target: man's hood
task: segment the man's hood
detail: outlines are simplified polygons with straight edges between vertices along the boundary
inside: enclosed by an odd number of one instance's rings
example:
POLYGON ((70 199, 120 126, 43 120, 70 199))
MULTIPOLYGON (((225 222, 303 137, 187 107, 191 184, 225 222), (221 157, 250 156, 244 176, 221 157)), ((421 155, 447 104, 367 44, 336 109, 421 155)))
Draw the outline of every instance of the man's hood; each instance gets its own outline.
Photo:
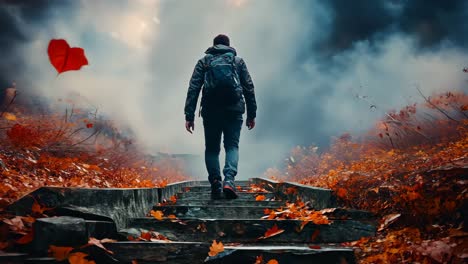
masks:
POLYGON ((234 54, 236 57, 237 53, 236 50, 232 47, 220 44, 216 45, 215 45, 209 48, 204 52, 207 54, 215 55, 218 54, 222 54, 230 52, 234 54))

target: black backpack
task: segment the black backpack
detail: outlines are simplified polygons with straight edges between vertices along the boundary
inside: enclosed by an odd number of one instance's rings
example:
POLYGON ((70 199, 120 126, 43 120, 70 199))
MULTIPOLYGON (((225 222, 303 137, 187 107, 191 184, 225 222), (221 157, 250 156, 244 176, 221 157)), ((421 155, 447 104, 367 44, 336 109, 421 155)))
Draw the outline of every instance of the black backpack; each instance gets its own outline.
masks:
POLYGON ((208 105, 232 105, 238 103, 242 96, 242 90, 239 76, 236 70, 236 58, 234 54, 230 52, 218 55, 207 55, 205 65, 204 90, 204 103, 208 105))

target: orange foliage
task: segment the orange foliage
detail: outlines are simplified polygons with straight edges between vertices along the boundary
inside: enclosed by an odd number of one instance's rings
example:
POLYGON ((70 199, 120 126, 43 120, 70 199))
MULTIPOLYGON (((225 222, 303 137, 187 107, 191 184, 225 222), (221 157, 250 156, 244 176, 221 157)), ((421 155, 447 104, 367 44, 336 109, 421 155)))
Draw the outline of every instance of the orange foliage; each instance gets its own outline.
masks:
MULTIPOLYGON (((276 179, 294 181, 304 184, 333 189, 341 205, 373 211, 384 218, 378 238, 361 241, 355 245, 362 247, 361 262, 366 263, 407 263, 411 262, 436 263, 440 260, 447 261, 446 257, 434 256, 428 253, 422 254, 420 249, 426 240, 426 247, 437 247, 433 251, 446 250, 452 258, 453 263, 462 263, 459 258, 463 253, 457 255, 452 247, 444 247, 448 242, 448 229, 464 224, 463 213, 467 200, 466 175, 468 175, 468 114, 464 106, 468 105, 468 94, 460 93, 446 93, 426 98, 425 104, 414 104, 397 111, 392 111, 365 136, 354 139, 349 133, 335 139, 329 150, 319 153, 317 146, 293 148, 285 170, 281 173, 273 169, 266 171, 276 179)), ((284 217, 299 219, 302 215, 285 211, 284 217)), ((266 216, 270 219, 275 218, 279 212, 275 211, 266 216)))
POLYGON ((51 245, 50 247, 49 245, 49 253, 58 261, 62 261, 68 259, 69 256, 71 252, 74 248, 72 247, 59 247, 51 245))
POLYGON ((78 109, 66 110, 64 114, 52 113, 31 113, 13 104, 13 112, 0 118, 0 172, 3 180, 0 186, 0 210, 10 203, 36 188, 44 186, 113 188, 150 187, 163 187, 170 182, 186 180, 182 162, 169 156, 165 156, 157 159, 139 150, 138 146, 109 121, 94 117, 92 122, 84 109, 78 109))
POLYGON ((264 195, 257 195, 255 199, 257 201, 264 201, 266 198, 266 196, 264 195))
POLYGON ((286 230, 281 229, 280 230, 276 224, 274 226, 269 229, 265 232, 264 236, 263 236, 258 239, 267 239, 267 238, 275 236, 280 234, 284 232, 286 230))
POLYGON ((154 218, 160 221, 163 220, 164 215, 162 211, 158 210, 157 211, 151 210, 150 213, 154 218))
POLYGON ((222 242, 216 242, 216 240, 213 240, 213 242, 211 246, 210 245, 210 250, 208 254, 211 257, 215 256, 220 253, 224 251, 224 246, 222 242))

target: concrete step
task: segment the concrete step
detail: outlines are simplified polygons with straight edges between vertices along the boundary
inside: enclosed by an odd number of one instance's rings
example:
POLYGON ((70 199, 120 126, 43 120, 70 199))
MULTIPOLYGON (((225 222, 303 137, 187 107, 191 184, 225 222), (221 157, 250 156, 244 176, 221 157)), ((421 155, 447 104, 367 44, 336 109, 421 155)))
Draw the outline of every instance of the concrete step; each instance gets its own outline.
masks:
MULTIPOLYGON (((266 214, 263 213, 265 208, 256 206, 227 206, 223 205, 207 206, 194 206, 172 205, 165 206, 155 206, 152 210, 159 210, 164 212, 164 215, 169 215, 173 214, 180 218, 199 218, 222 219, 232 219, 236 218, 247 219, 259 219, 266 214)), ((268 208, 271 209, 277 209, 275 208, 268 208)))
POLYGON ((266 208, 279 208, 285 203, 281 201, 260 201, 236 199, 222 199, 218 200, 204 199, 178 199, 175 205, 196 206, 214 206, 218 205, 233 206, 250 206, 266 208))
MULTIPOLYGON (((248 186, 251 184, 252 184, 252 182, 248 180, 235 180, 235 183, 239 185, 243 185, 248 186)), ((199 185, 209 185, 211 184, 207 181, 198 181, 199 185)))
MULTIPOLYGON (((187 187, 186 190, 190 192, 194 191, 195 192, 207 192, 211 191, 211 186, 209 185, 201 185, 197 186, 187 187)), ((243 192, 247 191, 251 189, 251 187, 247 185, 235 185, 238 186, 242 189, 237 191, 243 192)))
POLYGON ((0 263, 5 264, 47 264, 58 263, 54 258, 46 257, 32 257, 29 255, 25 253, 12 253, 0 252, 0 263))
MULTIPOLYGON (((211 195, 210 192, 195 192, 189 191, 191 192, 181 193, 177 194, 178 199, 203 199, 208 200, 206 199, 211 199, 211 195)), ((275 197, 273 193, 264 192, 248 193, 244 193, 240 192, 239 191, 237 200, 251 200, 255 201, 255 200, 257 196, 261 195, 265 196, 266 201, 275 197)))
POLYGON ((113 257, 122 262, 130 262, 135 260, 139 263, 157 263, 161 262, 178 264, 183 263, 220 263, 226 264, 254 263, 258 256, 262 256, 265 262, 271 259, 275 259, 282 263, 307 264, 311 263, 350 264, 356 263, 352 249, 328 246, 313 246, 317 249, 313 249, 306 245, 292 246, 285 245, 277 246, 252 245, 250 246, 240 245, 230 246, 225 243, 224 251, 213 257, 208 257, 210 243, 203 242, 118 242, 106 244, 106 247, 114 252, 113 257))
POLYGON ((298 232, 302 222, 298 220, 267 220, 245 219, 181 219, 174 221, 167 219, 160 221, 152 217, 147 217, 143 218, 136 218, 130 219, 129 227, 150 230, 155 230, 161 233, 173 241, 211 241, 215 239, 228 242, 251 243, 257 242, 264 243, 280 242, 283 243, 336 243, 359 240, 362 237, 373 236, 376 230, 375 225, 353 220, 336 220, 328 225, 317 225, 313 223, 309 223, 305 225, 302 231, 298 232), (263 240, 258 240, 258 238, 264 236, 265 232, 276 224, 279 229, 285 230, 283 233, 263 240))

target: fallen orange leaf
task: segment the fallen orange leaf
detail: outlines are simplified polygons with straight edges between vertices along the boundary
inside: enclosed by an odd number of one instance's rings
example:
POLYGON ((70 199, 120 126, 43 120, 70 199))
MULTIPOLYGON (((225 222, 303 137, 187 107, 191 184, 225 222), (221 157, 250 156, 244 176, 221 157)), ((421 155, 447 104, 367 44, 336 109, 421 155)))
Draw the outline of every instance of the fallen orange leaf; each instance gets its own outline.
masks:
POLYGON ((343 188, 339 188, 337 191, 337 196, 341 198, 345 198, 347 194, 347 190, 343 188))
POLYGON ((268 261, 267 264, 279 264, 279 263, 276 259, 272 259, 268 261))
POLYGON ((177 216, 173 214, 166 216, 170 219, 177 219, 177 216))
POLYGON ((221 241, 217 243, 216 240, 213 240, 213 242, 211 246, 210 245, 210 250, 208 254, 208 255, 212 257, 215 256, 221 252, 225 251, 224 250, 224 246, 222 242, 221 241))
POLYGON ((309 245, 309 248, 314 249, 321 249, 321 246, 317 245, 309 245))
POLYGON ((164 219, 163 218, 164 215, 162 211, 158 210, 157 211, 151 210, 151 212, 150 212, 152 216, 156 219, 160 221, 164 219))
POLYGON ((263 264, 264 263, 263 256, 264 255, 259 255, 261 256, 257 256, 256 259, 256 260, 254 264, 263 264))
POLYGON ((77 253, 72 253, 68 258, 68 262, 69 260, 70 264, 96 264, 96 262, 95 261, 86 259, 86 258, 88 255, 84 253, 80 252, 75 252, 77 253))
POLYGON ((22 245, 31 243, 34 237, 34 234, 32 230, 31 232, 22 237, 15 242, 18 244, 22 244, 22 245))
POLYGON ((280 230, 276 224, 271 228, 269 229, 265 232, 264 236, 263 236, 258 239, 264 239, 278 235, 284 232, 286 230, 281 229, 280 230))
POLYGON ((31 211, 32 213, 41 214, 41 216, 44 212, 45 211, 52 209, 53 208, 48 208, 41 205, 40 205, 35 199, 34 202, 32 206, 31 211))
POLYGON ((152 236, 150 232, 142 232, 140 236, 140 238, 146 241, 151 241, 152 236))
POLYGON ((17 119, 15 115, 7 112, 6 111, 3 115, 4 118, 9 121, 15 121, 17 119))
POLYGON ((71 247, 61 247, 50 245, 49 248, 49 253, 58 261, 62 261, 68 259, 70 252, 74 249, 71 247))
POLYGON ((256 196, 256 201, 264 201, 266 199, 265 195, 260 195, 256 196))
POLYGON ((116 240, 107 239, 99 240, 95 238, 91 237, 90 237, 87 245, 85 246, 91 246, 93 245, 98 247, 102 249, 111 254, 113 254, 113 252, 105 248, 102 243, 107 243, 116 242, 116 240))

